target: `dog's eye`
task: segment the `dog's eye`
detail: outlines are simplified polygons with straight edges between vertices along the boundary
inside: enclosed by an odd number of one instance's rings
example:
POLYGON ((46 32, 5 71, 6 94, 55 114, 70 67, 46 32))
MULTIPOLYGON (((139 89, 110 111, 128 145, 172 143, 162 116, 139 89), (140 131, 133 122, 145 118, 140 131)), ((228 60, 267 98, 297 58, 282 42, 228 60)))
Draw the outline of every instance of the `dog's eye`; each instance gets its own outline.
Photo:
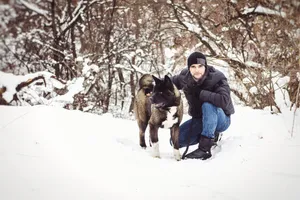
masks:
POLYGON ((163 94, 163 92, 159 92, 159 94, 163 94))

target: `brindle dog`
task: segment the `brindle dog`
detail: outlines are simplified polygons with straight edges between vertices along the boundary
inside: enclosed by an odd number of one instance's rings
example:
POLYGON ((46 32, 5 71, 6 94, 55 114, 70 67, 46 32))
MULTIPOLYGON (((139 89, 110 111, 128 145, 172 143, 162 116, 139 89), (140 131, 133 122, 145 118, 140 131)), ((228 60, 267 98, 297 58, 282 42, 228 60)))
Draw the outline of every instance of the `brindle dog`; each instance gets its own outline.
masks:
POLYGON ((140 146, 146 149, 145 135, 145 131, 149 123, 150 131, 150 141, 153 147, 153 157, 160 157, 158 137, 158 128, 165 128, 170 129, 171 137, 174 149, 174 155, 175 159, 179 161, 181 158, 179 148, 179 125, 182 119, 183 111, 183 106, 180 92, 179 91, 168 76, 165 76, 163 80, 157 78, 148 74, 143 75, 139 81, 139 89, 136 96, 134 103, 134 110, 135 116, 137 120, 139 131, 140 146))

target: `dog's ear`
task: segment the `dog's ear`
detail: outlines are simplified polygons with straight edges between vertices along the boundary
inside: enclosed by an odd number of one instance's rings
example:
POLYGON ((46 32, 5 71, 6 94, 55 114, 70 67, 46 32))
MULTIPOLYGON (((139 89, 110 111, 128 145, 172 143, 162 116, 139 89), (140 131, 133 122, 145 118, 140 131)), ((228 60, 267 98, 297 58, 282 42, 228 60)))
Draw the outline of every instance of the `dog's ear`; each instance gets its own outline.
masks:
POLYGON ((165 75, 164 80, 165 83, 167 87, 172 89, 173 88, 173 84, 172 81, 169 76, 165 75))
POLYGON ((154 80, 156 85, 160 84, 162 81, 158 78, 153 75, 152 76, 154 80))

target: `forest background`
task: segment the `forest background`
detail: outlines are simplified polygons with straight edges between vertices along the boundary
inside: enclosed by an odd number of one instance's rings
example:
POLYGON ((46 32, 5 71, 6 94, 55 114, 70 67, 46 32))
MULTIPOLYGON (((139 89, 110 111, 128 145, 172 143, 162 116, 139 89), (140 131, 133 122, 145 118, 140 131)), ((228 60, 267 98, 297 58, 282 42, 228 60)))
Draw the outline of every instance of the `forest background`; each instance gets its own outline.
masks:
POLYGON ((286 106, 299 108, 300 66, 299 62, 300 52, 300 2, 295 0, 137 0, 0 0, 0 72, 7 74, 22 75, 31 74, 30 78, 24 79, 16 84, 12 96, 8 97, 8 83, 0 79, 0 105, 25 105, 48 104, 54 97, 67 94, 74 82, 81 80, 83 89, 74 94, 72 101, 66 101, 61 104, 62 107, 100 114, 110 112, 122 117, 131 113, 138 80, 143 73, 150 73, 161 77, 167 74, 172 75, 177 73, 186 66, 186 58, 192 51, 201 51, 207 56, 209 64, 225 70, 231 85, 232 95, 236 103, 245 105, 257 109, 269 109, 272 113, 281 111, 281 107, 276 99, 276 91, 282 93, 291 103, 286 106), (46 77, 45 72, 52 74, 46 77), (36 95, 31 95, 33 90, 36 95))

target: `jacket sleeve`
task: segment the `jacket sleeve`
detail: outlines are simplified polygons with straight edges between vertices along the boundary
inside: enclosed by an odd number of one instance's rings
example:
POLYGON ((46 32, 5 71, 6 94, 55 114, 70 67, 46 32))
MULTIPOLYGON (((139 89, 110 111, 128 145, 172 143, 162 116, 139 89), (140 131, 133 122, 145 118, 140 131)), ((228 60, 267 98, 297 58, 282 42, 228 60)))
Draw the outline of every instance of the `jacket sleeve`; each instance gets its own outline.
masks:
POLYGON ((199 95, 200 100, 203 102, 208 102, 213 104, 214 105, 223 109, 226 109, 231 100, 230 93, 230 88, 225 78, 224 80, 221 80, 217 87, 214 91, 202 90, 199 95))

